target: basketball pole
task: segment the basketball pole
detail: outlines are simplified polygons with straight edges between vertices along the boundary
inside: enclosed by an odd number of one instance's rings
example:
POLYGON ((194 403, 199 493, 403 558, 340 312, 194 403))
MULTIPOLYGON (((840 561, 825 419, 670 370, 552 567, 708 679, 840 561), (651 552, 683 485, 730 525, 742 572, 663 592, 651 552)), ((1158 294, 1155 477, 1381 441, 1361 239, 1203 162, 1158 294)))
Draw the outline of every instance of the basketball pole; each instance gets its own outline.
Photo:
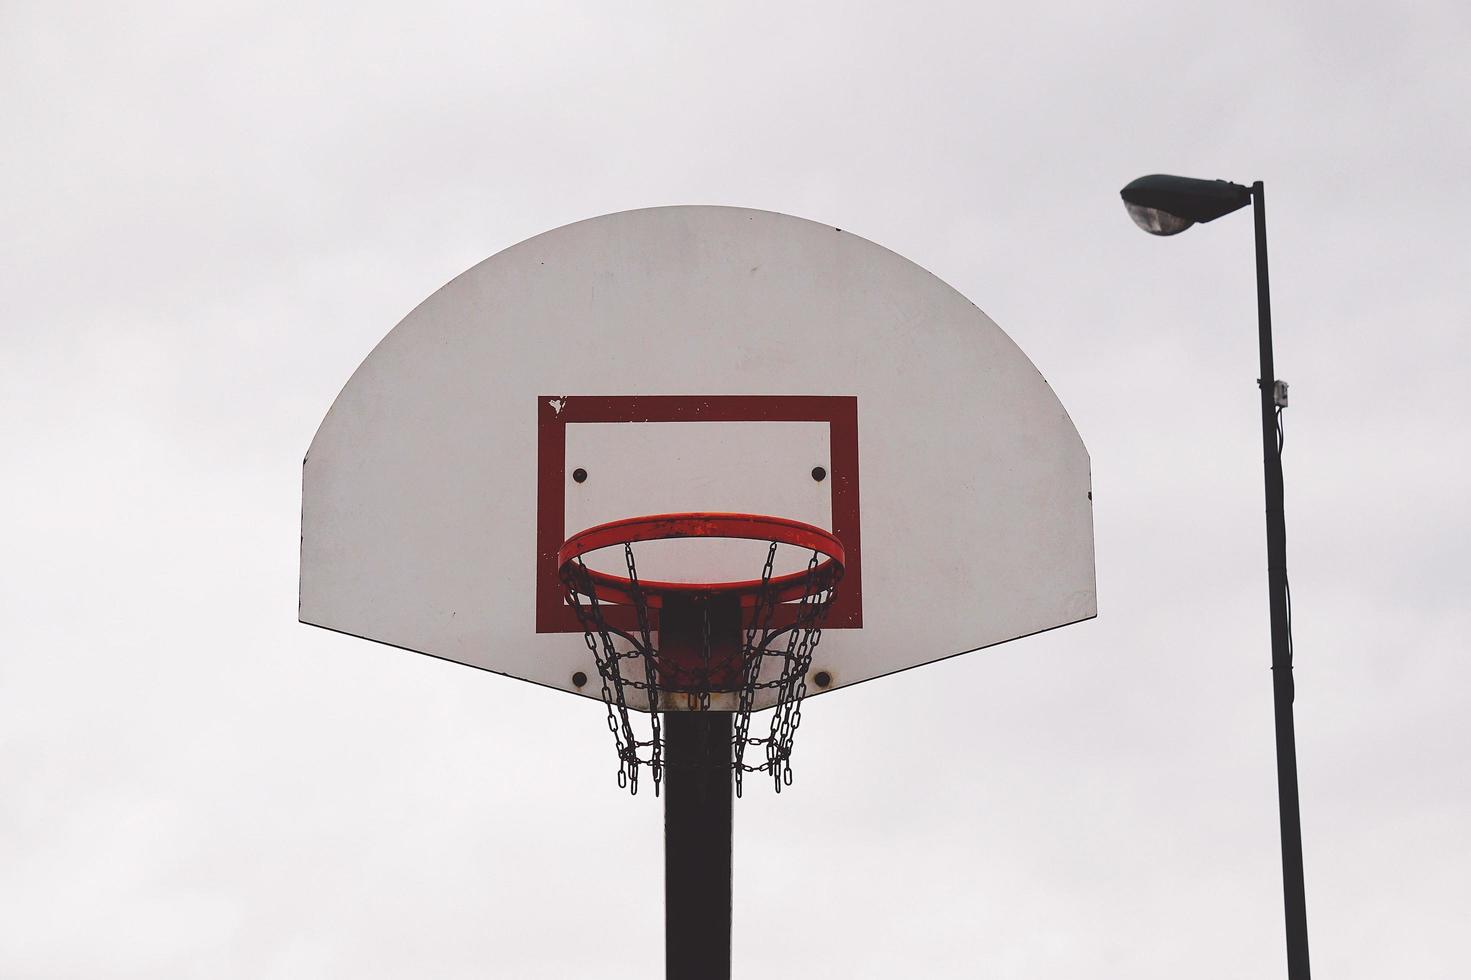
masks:
POLYGON ((731 964, 733 756, 731 715, 726 711, 670 711, 662 714, 667 767, 663 772, 665 821, 665 935, 667 980, 729 980, 731 964))
MULTIPOLYGON (((673 695, 687 710, 661 711, 664 766, 662 774, 665 820, 665 935, 667 980, 729 980, 731 965, 733 773, 734 749, 731 713, 696 707, 701 701, 692 693, 673 695)), ((703 676, 701 683, 710 684, 710 670, 742 650, 742 608, 735 596, 697 601, 670 595, 659 612, 659 663, 675 677, 703 676)))

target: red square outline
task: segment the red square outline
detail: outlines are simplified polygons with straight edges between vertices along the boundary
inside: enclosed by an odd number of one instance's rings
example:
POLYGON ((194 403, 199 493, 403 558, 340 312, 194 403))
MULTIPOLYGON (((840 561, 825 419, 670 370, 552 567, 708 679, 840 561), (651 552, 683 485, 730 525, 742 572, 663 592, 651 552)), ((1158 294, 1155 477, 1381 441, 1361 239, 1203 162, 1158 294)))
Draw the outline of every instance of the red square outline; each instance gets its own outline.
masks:
MULTIPOLYGON (((536 633, 583 632, 574 610, 565 603, 555 558, 569 532, 565 527, 566 424, 588 422, 770 421, 813 421, 829 423, 833 534, 842 541, 847 560, 845 574, 823 628, 854 629, 862 627, 861 559, 857 411, 857 396, 669 396, 546 396, 537 398, 538 442, 535 625, 536 633), (560 412, 552 407, 553 401, 561 404, 560 412)), ((631 629, 636 626, 632 608, 603 608, 609 624, 631 629)))

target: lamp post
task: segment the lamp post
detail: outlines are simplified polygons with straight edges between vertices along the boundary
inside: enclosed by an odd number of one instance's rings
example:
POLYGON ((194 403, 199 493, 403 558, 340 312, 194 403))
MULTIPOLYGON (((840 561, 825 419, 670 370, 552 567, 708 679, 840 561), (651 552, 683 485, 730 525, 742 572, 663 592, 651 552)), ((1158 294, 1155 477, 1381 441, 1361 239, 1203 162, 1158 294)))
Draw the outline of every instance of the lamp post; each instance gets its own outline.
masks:
POLYGON ((1260 180, 1249 187, 1220 180, 1206 180, 1166 175, 1149 175, 1131 182, 1120 192, 1131 217, 1144 231, 1163 236, 1178 234, 1194 224, 1208 222, 1250 204, 1254 205, 1260 372, 1259 380, 1265 487, 1268 571, 1277 763, 1286 937, 1289 980, 1310 980, 1293 708, 1292 649, 1290 626, 1290 597, 1287 578, 1283 485, 1278 412, 1287 405, 1287 386, 1275 378, 1271 329, 1263 185, 1260 180))

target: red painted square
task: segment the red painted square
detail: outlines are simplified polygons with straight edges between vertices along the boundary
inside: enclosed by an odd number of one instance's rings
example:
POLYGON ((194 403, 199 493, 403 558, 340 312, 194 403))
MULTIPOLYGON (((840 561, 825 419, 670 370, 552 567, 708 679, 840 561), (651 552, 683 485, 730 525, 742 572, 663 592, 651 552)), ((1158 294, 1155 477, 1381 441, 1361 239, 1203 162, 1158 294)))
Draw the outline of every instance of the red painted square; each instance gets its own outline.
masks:
MULTIPOLYGON (((857 420, 857 398, 852 396, 542 396, 537 399, 538 435, 536 597, 536 632, 583 632, 575 613, 565 602, 556 564, 556 553, 568 536, 584 529, 565 527, 566 490, 566 425, 591 422, 823 422, 829 426, 830 472, 827 481, 831 495, 832 533, 842 541, 847 559, 845 574, 825 624, 828 629, 862 628, 862 581, 857 420)), ((632 608, 605 607, 604 614, 610 625, 631 629, 636 625, 632 608)))

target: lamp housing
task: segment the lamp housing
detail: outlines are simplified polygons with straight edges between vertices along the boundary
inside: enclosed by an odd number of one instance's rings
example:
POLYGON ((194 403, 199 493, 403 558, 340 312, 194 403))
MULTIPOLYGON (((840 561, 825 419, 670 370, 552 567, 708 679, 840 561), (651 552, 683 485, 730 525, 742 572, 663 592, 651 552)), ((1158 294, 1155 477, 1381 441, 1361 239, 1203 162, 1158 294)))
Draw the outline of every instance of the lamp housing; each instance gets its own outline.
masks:
POLYGON ((1178 234, 1196 223, 1208 222, 1246 206, 1251 200, 1251 188, 1223 180, 1209 180, 1160 174, 1141 177, 1129 183, 1120 192, 1130 216, 1140 228, 1154 235, 1165 236, 1178 234))

